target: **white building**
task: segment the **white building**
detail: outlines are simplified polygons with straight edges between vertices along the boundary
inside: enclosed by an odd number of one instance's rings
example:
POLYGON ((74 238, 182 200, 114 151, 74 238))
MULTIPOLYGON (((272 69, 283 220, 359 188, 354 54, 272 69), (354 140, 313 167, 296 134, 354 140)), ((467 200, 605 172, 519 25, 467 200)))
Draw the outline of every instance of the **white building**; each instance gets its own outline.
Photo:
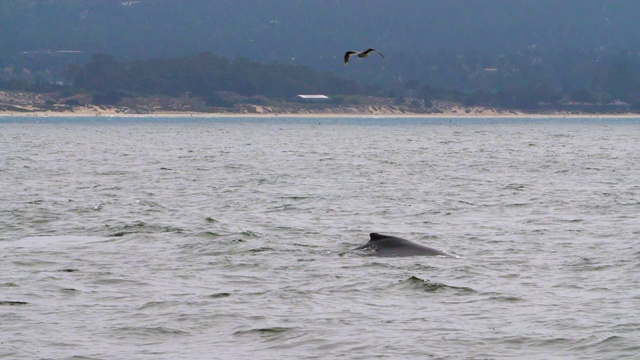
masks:
POLYGON ((324 101, 329 100, 329 97, 324 95, 309 95, 299 94, 301 95, 296 95, 294 99, 298 101, 311 102, 320 102, 324 101))

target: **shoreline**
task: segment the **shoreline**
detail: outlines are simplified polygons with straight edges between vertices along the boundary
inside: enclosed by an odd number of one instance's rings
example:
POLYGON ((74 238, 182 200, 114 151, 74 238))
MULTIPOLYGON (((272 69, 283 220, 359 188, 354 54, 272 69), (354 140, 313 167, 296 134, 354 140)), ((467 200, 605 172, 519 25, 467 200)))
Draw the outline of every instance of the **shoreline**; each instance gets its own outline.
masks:
POLYGON ((494 118, 547 118, 551 119, 574 118, 640 118, 640 112, 635 112, 628 108, 599 112, 571 109, 547 108, 528 111, 524 110, 496 108, 489 106, 465 106, 459 103, 439 100, 434 100, 429 108, 424 106, 416 99, 407 99, 399 105, 389 98, 371 98, 368 104, 345 104, 287 103, 266 105, 250 104, 239 104, 229 107, 215 107, 207 106, 200 100, 188 98, 172 98, 156 96, 123 99, 117 105, 98 105, 90 103, 91 99, 89 94, 79 95, 69 100, 56 93, 39 94, 26 92, 0 91, 0 118, 22 117, 27 118, 68 117, 109 117, 132 118, 166 117, 223 118, 241 117, 248 118, 273 118, 278 117, 301 118, 466 118, 474 119, 494 118), (72 100, 77 103, 72 105, 67 102, 72 100))
POLYGON ((450 112, 428 113, 374 113, 364 112, 356 113, 352 112, 346 113, 322 112, 288 113, 261 113, 239 112, 181 112, 163 111, 144 113, 128 113, 111 110, 86 110, 80 111, 32 111, 28 112, 6 111, 0 111, 0 118, 55 118, 66 117, 77 118, 81 117, 128 118, 168 118, 172 117, 179 118, 276 118, 280 117, 287 118, 406 118, 451 118, 470 119, 511 118, 560 119, 564 118, 569 119, 590 119, 640 118, 640 114, 634 113, 622 113, 618 114, 602 113, 588 113, 582 114, 558 112, 554 113, 494 112, 468 113, 450 112))

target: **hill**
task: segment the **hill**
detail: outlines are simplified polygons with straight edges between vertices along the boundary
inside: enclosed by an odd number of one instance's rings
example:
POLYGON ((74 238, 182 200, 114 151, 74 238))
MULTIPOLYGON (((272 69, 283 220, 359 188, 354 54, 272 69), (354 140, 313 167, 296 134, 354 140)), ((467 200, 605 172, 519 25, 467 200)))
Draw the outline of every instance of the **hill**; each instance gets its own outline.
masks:
POLYGON ((268 65, 299 65, 369 85, 376 84, 386 97, 435 96, 434 89, 448 89, 450 100, 524 107, 563 101, 605 104, 617 99, 636 104, 640 98, 640 23, 635 19, 640 10, 640 2, 632 0, 328 0, 309 1, 299 0, 193 0, 185 1, 163 0, 108 1, 102 0, 9 0, 0 3, 0 78, 54 83, 68 81, 62 76, 70 63, 85 64, 97 53, 107 54, 126 64, 153 59, 184 58, 206 52, 228 59, 243 59, 268 65), (348 66, 343 66, 341 58, 346 49, 362 50, 371 46, 386 54, 386 59, 356 59, 348 66))

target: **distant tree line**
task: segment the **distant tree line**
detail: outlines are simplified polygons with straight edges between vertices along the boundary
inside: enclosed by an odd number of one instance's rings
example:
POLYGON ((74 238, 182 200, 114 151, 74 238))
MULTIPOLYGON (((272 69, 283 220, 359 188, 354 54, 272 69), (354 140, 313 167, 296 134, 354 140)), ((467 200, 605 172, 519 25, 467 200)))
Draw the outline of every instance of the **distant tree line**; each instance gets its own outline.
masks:
POLYGON ((135 61, 129 64, 122 63, 111 56, 102 54, 94 55, 86 65, 70 65, 65 75, 75 89, 93 92, 97 103, 115 103, 124 96, 152 95, 162 95, 174 97, 190 96, 203 98, 213 106, 225 101, 216 94, 221 91, 236 93, 242 97, 262 96, 269 99, 289 99, 298 94, 359 94, 371 92, 370 88, 364 87, 352 80, 341 79, 329 73, 316 72, 305 66, 273 64, 261 64, 240 58, 233 61, 208 53, 203 53, 198 55, 173 59, 135 61))
MULTIPOLYGON (((114 104, 124 97, 155 95, 175 97, 189 96, 203 99, 211 106, 234 105, 229 100, 220 96, 220 92, 234 93, 255 102, 262 98, 274 101, 288 100, 298 94, 328 94, 334 103, 351 102, 359 96, 374 96, 395 98, 399 104, 406 98, 421 99, 427 108, 435 100, 447 100, 469 106, 475 105, 502 108, 534 109, 542 107, 558 107, 564 104, 606 104, 616 101, 626 102, 636 110, 640 110, 640 53, 629 51, 610 52, 597 50, 587 52, 567 51, 555 54, 534 46, 510 55, 490 55, 473 52, 461 54, 448 53, 425 55, 419 58, 408 57, 396 60, 403 70, 416 75, 409 80, 387 79, 374 86, 343 78, 329 72, 315 71, 305 66, 273 63, 267 64, 253 62, 243 58, 232 60, 209 53, 178 58, 123 62, 110 55, 98 54, 93 56, 86 63, 69 65, 65 73, 67 86, 53 85, 42 78, 36 78, 31 81, 11 79, 0 80, 0 90, 16 90, 42 92, 61 90, 93 93, 95 104, 114 104)), ((382 73, 393 65, 389 58, 382 73)), ((365 69, 353 67, 353 72, 365 69)), ((16 65, 14 72, 22 68, 16 65)))
POLYGON ((412 66, 416 68, 410 71, 416 75, 411 80, 389 86, 389 96, 420 97, 427 99, 449 100, 469 105, 483 105, 506 108, 537 108, 543 106, 556 106, 568 103, 595 104, 606 104, 616 101, 625 102, 640 110, 640 52, 624 51, 610 52, 599 50, 585 52, 571 51, 552 53, 539 48, 530 48, 510 55, 491 55, 472 52, 461 54, 441 54, 419 58, 404 59, 404 66, 412 66))

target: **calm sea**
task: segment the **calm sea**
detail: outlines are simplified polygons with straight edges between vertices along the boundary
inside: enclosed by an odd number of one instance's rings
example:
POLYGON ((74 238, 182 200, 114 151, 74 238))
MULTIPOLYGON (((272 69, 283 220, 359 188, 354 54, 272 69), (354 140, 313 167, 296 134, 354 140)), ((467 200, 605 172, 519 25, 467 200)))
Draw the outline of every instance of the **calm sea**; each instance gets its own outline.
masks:
POLYGON ((608 359, 640 359, 640 119, 307 119, 71 118, 0 118, 0 359, 375 359, 608 359), (368 241, 370 231, 398 236, 459 256, 455 258, 422 257, 382 258, 355 253, 351 249, 368 241))

